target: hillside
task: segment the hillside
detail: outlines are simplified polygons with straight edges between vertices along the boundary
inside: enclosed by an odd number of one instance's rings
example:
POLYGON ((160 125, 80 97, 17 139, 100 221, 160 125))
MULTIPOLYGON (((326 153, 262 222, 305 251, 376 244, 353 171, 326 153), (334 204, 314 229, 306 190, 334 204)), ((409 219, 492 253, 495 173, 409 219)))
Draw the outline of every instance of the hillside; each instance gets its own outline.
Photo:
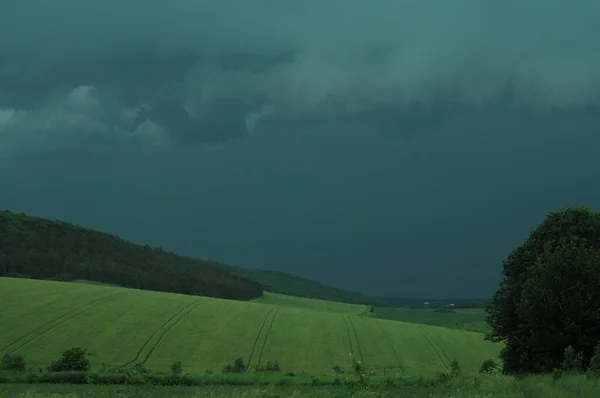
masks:
POLYGON ((226 270, 242 277, 259 282, 263 286, 266 291, 299 297, 311 298, 324 300, 358 304, 374 305, 382 307, 392 306, 388 302, 381 299, 366 296, 356 292, 350 292, 333 287, 305 278, 279 271, 250 269, 235 267, 214 262, 212 264, 222 267, 226 270))
POLYGON ((0 210, 0 276, 17 276, 66 281, 81 279, 135 288, 242 300, 260 297, 264 288, 276 293, 327 300, 383 306, 387 306, 387 302, 338 289, 320 283, 281 272, 247 269, 181 256, 145 245, 136 245, 113 235, 59 221, 54 221, 0 210))
POLYGON ((39 279, 69 280, 82 279, 133 288, 243 300, 260 297, 263 291, 262 286, 258 283, 227 272, 206 262, 195 260, 169 253, 161 249, 133 244, 115 236, 63 222, 37 218, 5 211, 0 211, 0 276, 18 276, 39 279))
POLYGON ((481 334, 430 326, 375 319, 354 314, 351 306, 322 306, 314 302, 274 295, 268 298, 272 304, 218 299, 97 285, 9 278, 0 278, 0 311, 3 320, 0 324, 0 355, 11 352, 23 355, 31 367, 42 367, 59 356, 62 351, 73 346, 79 346, 91 352, 92 369, 119 368, 139 363, 154 371, 167 371, 175 361, 181 361, 185 372, 204 373, 208 368, 218 372, 228 363, 241 355, 251 371, 269 361, 278 361, 283 372, 305 372, 309 374, 331 374, 335 364, 350 372, 353 358, 361 359, 367 368, 372 368, 375 374, 400 374, 405 377, 432 376, 448 369, 451 360, 457 358, 464 372, 476 372, 482 361, 497 356, 502 346, 484 340, 481 334), (292 302, 295 306, 321 306, 318 311, 276 304, 278 299, 283 304, 292 302))

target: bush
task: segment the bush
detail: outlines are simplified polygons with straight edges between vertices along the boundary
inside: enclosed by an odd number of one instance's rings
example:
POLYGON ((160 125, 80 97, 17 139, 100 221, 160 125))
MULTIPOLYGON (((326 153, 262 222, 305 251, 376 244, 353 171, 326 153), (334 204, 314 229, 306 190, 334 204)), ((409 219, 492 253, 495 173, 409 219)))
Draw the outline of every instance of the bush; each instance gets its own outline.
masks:
POLYGON ((333 368, 334 373, 339 374, 340 374, 344 373, 343 369, 338 365, 334 365, 333 368))
POLYGON ((182 364, 180 361, 176 361, 176 362, 172 364, 170 369, 172 374, 178 375, 182 373, 183 367, 182 369, 182 364))
POLYGON ((242 357, 238 357, 234 362, 234 364, 228 363, 223 370, 223 373, 242 373, 246 371, 246 365, 245 365, 242 357))
POLYGON ((488 359, 483 362, 480 368, 479 373, 490 374, 496 374, 500 372, 500 367, 494 359, 488 359))
POLYGON ((588 371, 593 375, 600 377, 600 342, 595 348, 594 353, 591 359, 589 364, 588 371))
POLYGON ((0 363, 0 369, 8 371, 20 372, 24 372, 26 368, 26 363, 23 357, 19 354, 15 354, 7 353, 3 357, 0 363))
POLYGON ((268 372, 280 372, 280 366, 277 360, 275 360, 275 361, 271 363, 270 361, 267 362, 266 369, 264 369, 268 372))
POLYGON ((583 369, 583 352, 576 353, 573 347, 569 345, 564 351, 563 362, 562 360, 561 369, 565 372, 581 372, 583 369))
POLYGON ((451 365, 450 375, 451 377, 455 377, 459 375, 461 370, 460 366, 457 360, 456 359, 452 359, 450 367, 451 365))
POLYGON ((90 365, 89 360, 85 357, 90 354, 85 350, 79 347, 74 347, 64 351, 61 358, 53 362, 49 365, 48 370, 52 372, 81 371, 87 371, 90 369, 90 365))

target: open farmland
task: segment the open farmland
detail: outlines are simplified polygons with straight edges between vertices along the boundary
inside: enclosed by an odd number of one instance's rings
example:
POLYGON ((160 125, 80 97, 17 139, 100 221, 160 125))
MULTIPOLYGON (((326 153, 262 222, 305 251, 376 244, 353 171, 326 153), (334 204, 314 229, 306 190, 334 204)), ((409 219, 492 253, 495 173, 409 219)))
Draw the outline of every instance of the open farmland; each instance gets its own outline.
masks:
POLYGON ((266 295, 265 301, 273 303, 245 302, 96 285, 7 278, 0 279, 0 354, 15 352, 24 356, 31 367, 42 367, 59 356, 64 349, 79 345, 94 354, 90 358, 93 369, 127 366, 138 362, 155 371, 167 371, 175 361, 181 361, 185 372, 202 373, 209 369, 219 373, 226 363, 241 355, 251 370, 277 359, 283 372, 331 373, 334 365, 350 371, 353 357, 363 360, 367 368, 372 368, 378 374, 385 372, 407 376, 428 376, 447 369, 451 360, 456 357, 464 371, 476 371, 483 360, 498 356, 500 346, 483 340, 482 334, 437 327, 370 318, 361 316, 362 306, 338 307, 340 303, 331 303, 328 312, 326 304, 317 311, 283 304, 287 302, 318 307, 313 301, 306 302, 275 295, 266 295))
POLYGON ((262 298, 254 300, 256 302, 273 305, 298 308, 324 312, 330 312, 351 315, 363 315, 367 313, 370 307, 367 305, 346 303, 316 299, 298 297, 268 292, 265 292, 262 298))
POLYGON ((483 309, 458 309, 453 312, 438 312, 432 309, 416 309, 385 307, 375 307, 374 311, 371 316, 381 319, 386 319, 398 321, 444 327, 476 332, 485 333, 491 331, 490 326, 485 322, 486 314, 483 309))

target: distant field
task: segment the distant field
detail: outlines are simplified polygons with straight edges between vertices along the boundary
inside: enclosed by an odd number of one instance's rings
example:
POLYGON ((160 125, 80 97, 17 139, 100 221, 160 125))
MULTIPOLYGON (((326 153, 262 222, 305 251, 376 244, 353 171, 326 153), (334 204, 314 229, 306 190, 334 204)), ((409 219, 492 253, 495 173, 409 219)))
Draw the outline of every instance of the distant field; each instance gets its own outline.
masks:
POLYGON ((323 300, 297 297, 284 295, 275 293, 265 292, 263 298, 253 300, 256 302, 280 306, 306 309, 316 311, 337 313, 351 315, 363 315, 367 313, 370 307, 370 306, 359 304, 352 304, 323 300))
POLYGON ((78 283, 69 283, 22 279, 0 278, 0 355, 13 351, 23 355, 31 368, 42 367, 59 356, 64 349, 78 345, 92 352, 90 359, 93 368, 126 366, 138 362, 155 371, 167 371, 173 362, 181 360, 185 372, 202 373, 209 368, 219 373, 227 362, 241 355, 251 370, 267 361, 279 361, 283 372, 304 372, 314 374, 331 374, 334 364, 350 370, 353 356, 362 360, 377 373, 400 374, 406 376, 428 376, 447 369, 451 359, 456 358, 465 371, 476 371, 483 360, 497 356, 501 346, 484 341, 482 334, 437 327, 357 316, 363 311, 363 307, 295 298, 269 294, 265 298, 266 303, 237 301, 78 283))
POLYGON ((455 313, 437 312, 431 309, 413 309, 382 307, 375 307, 372 316, 376 318, 394 320, 404 322, 446 327, 463 330, 484 333, 488 333, 491 329, 485 320, 486 314, 483 309, 457 309, 455 313))

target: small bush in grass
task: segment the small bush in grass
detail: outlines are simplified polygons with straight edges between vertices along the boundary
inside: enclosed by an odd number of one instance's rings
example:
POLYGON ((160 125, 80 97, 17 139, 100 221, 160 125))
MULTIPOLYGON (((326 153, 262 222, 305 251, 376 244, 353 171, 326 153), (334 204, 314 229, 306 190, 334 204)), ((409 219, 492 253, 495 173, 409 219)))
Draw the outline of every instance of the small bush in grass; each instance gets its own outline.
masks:
POLYGON ((47 369, 51 372, 83 371, 86 371, 90 369, 90 365, 89 360, 85 357, 90 354, 85 350, 79 347, 74 347, 64 351, 61 358, 51 363, 47 369))
POLYGON ((170 369, 172 374, 178 375, 182 373, 183 367, 182 369, 182 364, 180 361, 176 361, 176 362, 172 364, 170 369))
POLYGON ((234 364, 228 363, 223 370, 223 373, 242 373, 246 371, 246 365, 245 365, 242 357, 238 357, 234 362, 234 364))
POLYGON ((281 371, 280 366, 277 360, 276 360, 272 362, 271 361, 267 361, 266 368, 264 369, 268 372, 279 372, 281 371))
POLYGON ((572 346, 568 346, 564 352, 563 360, 561 365, 561 369, 565 372, 581 372, 583 369, 583 353, 577 353, 572 346))
POLYGON ((8 371, 19 372, 24 372, 26 369, 26 362, 22 356, 18 354, 10 353, 6 353, 2 358, 0 365, 0 369, 8 371))
POLYGON ((214 373, 213 369, 208 368, 208 369, 205 370, 205 374, 212 374, 214 373))
POLYGON ((333 368, 334 373, 339 374, 340 374, 344 373, 343 369, 338 365, 334 365, 333 368))
POLYGON ((493 359, 488 359, 483 362, 479 370, 479 373, 486 374, 499 374, 501 369, 497 362, 493 359))
POLYGON ((590 361, 589 365, 588 370, 592 375, 600 377, 600 342, 595 348, 594 353, 590 361))

